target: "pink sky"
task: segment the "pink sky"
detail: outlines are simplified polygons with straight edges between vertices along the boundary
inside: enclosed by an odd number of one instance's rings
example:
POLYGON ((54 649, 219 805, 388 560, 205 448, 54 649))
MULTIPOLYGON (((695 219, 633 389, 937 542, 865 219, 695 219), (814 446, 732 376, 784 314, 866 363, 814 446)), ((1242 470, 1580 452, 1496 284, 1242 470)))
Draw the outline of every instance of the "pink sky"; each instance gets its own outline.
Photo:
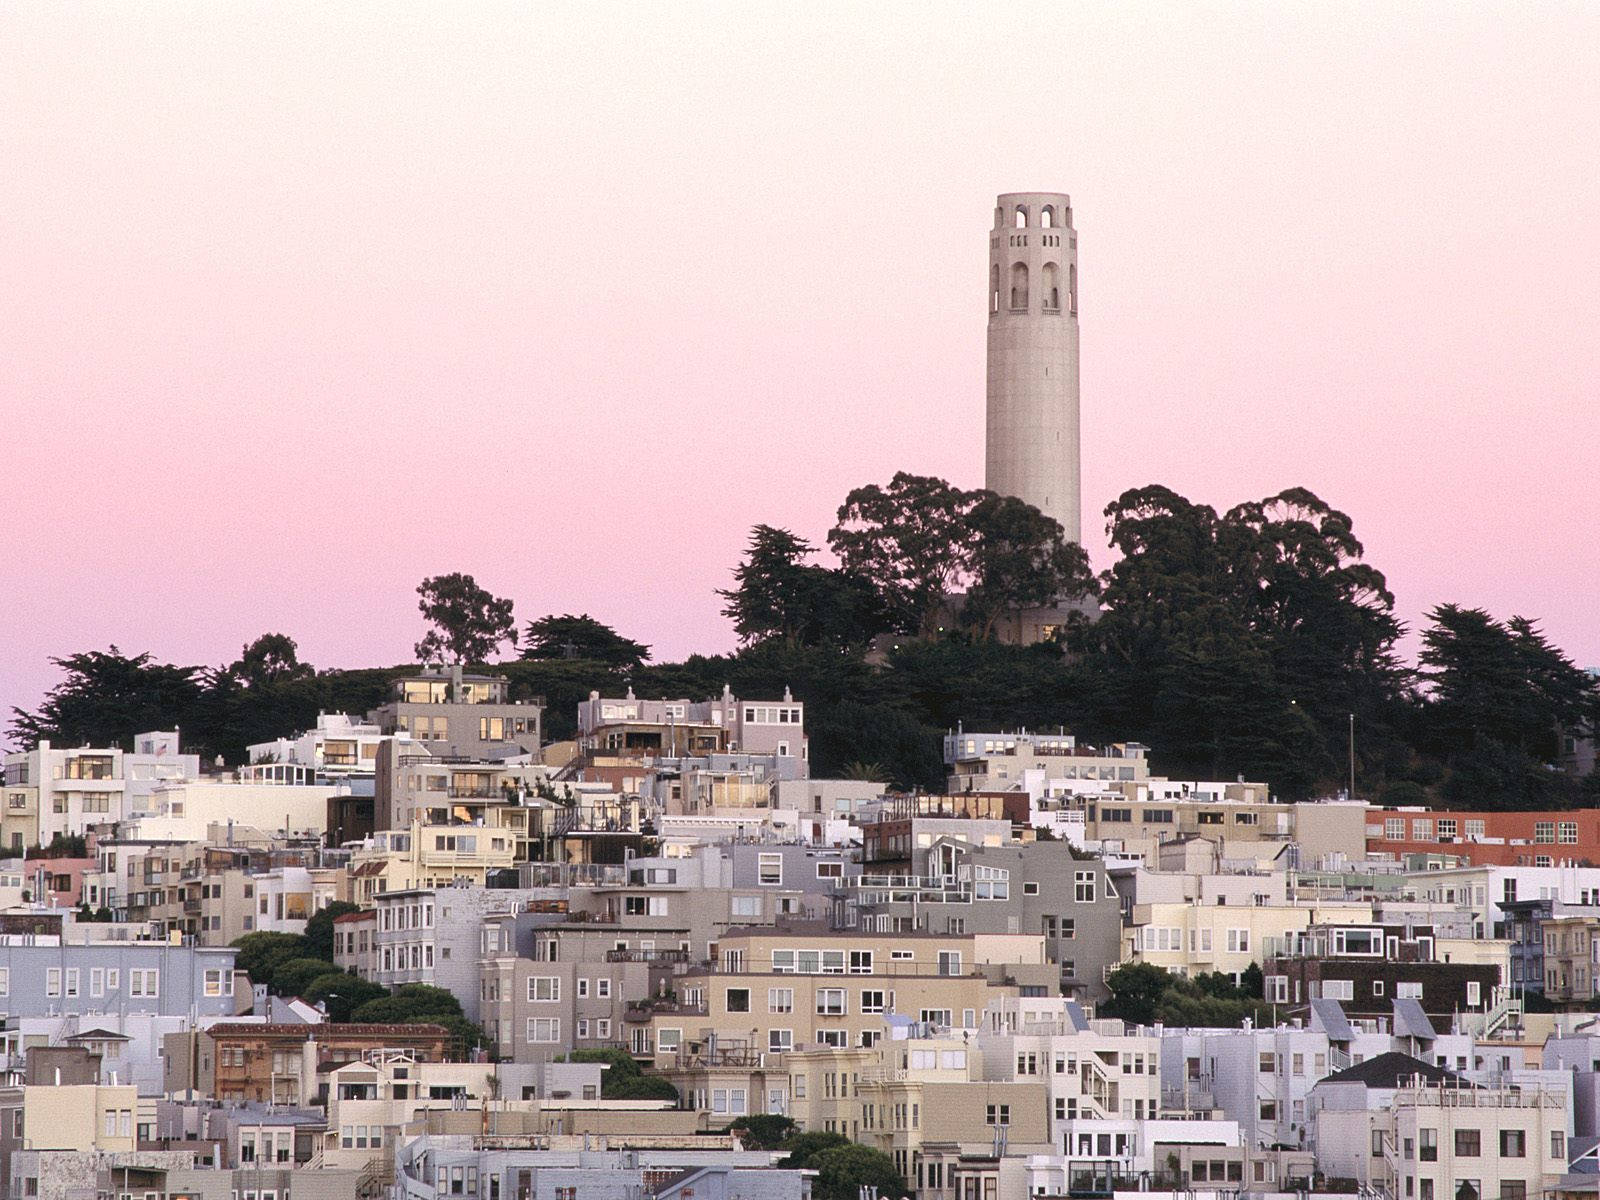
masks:
POLYGON ((183 662, 225 662, 260 631, 287 631, 318 666, 401 662, 420 632, 413 588, 423 575, 461 569, 517 603, 518 617, 586 610, 673 656, 732 644, 716 598, 753 522, 776 522, 821 539, 845 490, 903 468, 981 484, 986 233, 997 191, 1068 190, 1080 235, 1085 513, 1153 480, 1220 507, 1302 484, 1348 511, 1409 620, 1442 599, 1535 616, 1580 663, 1600 665, 1597 465, 1600 461, 1600 6, 1574 5, 1074 5, 926 10, 921 6, 253 5, 9 5, 0 11, 0 479, 6 555, 0 586, 0 705, 32 705, 56 678, 46 656, 113 644, 183 662))

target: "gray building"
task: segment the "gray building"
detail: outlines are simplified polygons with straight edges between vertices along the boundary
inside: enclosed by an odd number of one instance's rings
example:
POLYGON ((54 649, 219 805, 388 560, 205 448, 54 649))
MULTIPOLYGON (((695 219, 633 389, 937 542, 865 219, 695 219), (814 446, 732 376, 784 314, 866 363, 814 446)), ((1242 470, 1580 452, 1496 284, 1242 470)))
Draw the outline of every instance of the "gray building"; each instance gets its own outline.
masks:
POLYGON ((858 875, 841 879, 833 916, 837 926, 884 932, 1043 934, 1048 961, 1059 964, 1062 992, 1087 1001, 1105 999, 1104 971, 1119 964, 1122 921, 1120 898, 1102 861, 1075 858, 1066 842, 1012 842, 988 846, 944 835, 912 850, 913 873, 906 875, 858 875))
POLYGON ((436 754, 481 759, 502 759, 522 754, 539 755, 542 735, 542 702, 510 702, 508 680, 502 676, 466 674, 458 665, 440 671, 426 672, 396 681, 391 699, 368 716, 384 734, 402 733, 429 744, 436 754))
POLYGON ((82 1019, 105 1013, 181 1016, 194 1020, 231 1016, 236 1010, 234 991, 234 949, 226 947, 197 947, 158 942, 118 942, 79 944, 22 944, 22 937, 6 936, 0 945, 0 1011, 11 1018, 75 1015, 82 1019))

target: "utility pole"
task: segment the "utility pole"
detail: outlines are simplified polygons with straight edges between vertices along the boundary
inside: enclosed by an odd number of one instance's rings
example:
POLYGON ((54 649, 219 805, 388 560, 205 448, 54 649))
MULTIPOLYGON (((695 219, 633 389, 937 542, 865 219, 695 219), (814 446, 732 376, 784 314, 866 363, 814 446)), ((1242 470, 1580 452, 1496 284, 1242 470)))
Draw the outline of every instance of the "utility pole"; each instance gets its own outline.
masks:
POLYGON ((1349 715, 1349 798, 1352 802, 1356 799, 1355 792, 1356 762, 1355 753, 1355 724, 1353 710, 1349 715))

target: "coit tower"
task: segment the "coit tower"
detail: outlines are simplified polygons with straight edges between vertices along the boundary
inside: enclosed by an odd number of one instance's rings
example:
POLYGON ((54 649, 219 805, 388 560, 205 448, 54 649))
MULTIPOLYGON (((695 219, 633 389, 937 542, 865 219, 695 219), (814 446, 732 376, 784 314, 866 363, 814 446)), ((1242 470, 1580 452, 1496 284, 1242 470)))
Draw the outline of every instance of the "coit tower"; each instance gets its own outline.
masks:
POLYGON ((986 454, 986 488, 1025 500, 1061 523, 1067 540, 1081 542, 1079 416, 1079 360, 1076 246, 1070 198, 1063 193, 1006 193, 998 196, 989 242, 986 454))

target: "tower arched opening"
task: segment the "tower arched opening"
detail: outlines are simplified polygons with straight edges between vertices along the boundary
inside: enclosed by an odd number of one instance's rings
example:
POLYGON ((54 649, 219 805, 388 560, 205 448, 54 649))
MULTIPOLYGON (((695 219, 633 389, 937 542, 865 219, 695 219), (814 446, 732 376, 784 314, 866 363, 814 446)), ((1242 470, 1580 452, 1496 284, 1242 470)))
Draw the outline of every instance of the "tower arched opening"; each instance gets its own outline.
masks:
POLYGON ((1041 228, 1054 228, 1054 210, 1052 206, 1046 204, 1041 211, 1041 228))
POLYGON ((1010 306, 1013 311, 1026 311, 1029 303, 1029 273, 1026 264, 1019 262, 1013 265, 1011 272, 1010 306))
POLYGON ((1018 206, 1015 211, 1015 228, 1028 228, 1028 216, 1027 209, 1022 206, 1018 206))
POLYGON ((1041 272, 1041 283, 1042 303, 1045 311, 1059 312, 1060 308, 1059 281, 1059 269, 1057 264, 1053 262, 1045 263, 1041 272))

